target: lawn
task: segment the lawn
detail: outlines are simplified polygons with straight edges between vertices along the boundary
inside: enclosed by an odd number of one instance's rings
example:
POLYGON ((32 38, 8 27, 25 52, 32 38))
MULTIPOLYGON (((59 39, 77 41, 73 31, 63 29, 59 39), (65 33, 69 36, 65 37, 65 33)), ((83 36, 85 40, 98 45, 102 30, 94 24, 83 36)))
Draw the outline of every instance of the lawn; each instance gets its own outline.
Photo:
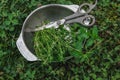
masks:
POLYGON ((80 37, 82 37, 87 38, 85 37, 89 35, 91 36, 89 40, 88 40, 86 44, 82 43, 80 44, 82 45, 81 52, 79 55, 72 55, 75 57, 67 61, 55 63, 43 64, 43 63, 39 61, 33 62, 29 62, 22 57, 16 46, 16 42, 21 30, 22 26, 23 23, 25 19, 30 13, 32 11, 38 7, 44 5, 53 3, 66 4, 81 4, 85 2, 93 2, 96 0, 85 0, 87 1, 81 0, 1 0, 0 3, 0 80, 120 80, 120 0, 99 0, 97 6, 97 7, 90 13, 96 17, 96 21, 95 25, 91 28, 90 29, 86 28, 83 27, 85 26, 80 25, 81 27, 80 29, 81 33, 80 37), (89 34, 84 32, 88 30, 89 34))

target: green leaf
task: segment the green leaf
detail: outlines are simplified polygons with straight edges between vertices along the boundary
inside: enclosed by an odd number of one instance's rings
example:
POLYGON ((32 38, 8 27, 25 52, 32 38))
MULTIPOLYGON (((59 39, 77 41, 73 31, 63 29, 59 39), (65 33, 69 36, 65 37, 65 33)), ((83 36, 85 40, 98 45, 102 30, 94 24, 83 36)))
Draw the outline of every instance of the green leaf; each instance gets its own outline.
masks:
POLYGON ((14 16, 13 14, 8 14, 9 16, 8 17, 9 21, 13 22, 12 21, 14 16))
POLYGON ((76 58, 80 58, 82 55, 82 53, 78 51, 74 51, 70 54, 76 58))
POLYGON ((8 14, 7 11, 2 11, 2 15, 3 17, 7 17, 8 14))
POLYGON ((4 22, 5 25, 9 26, 11 22, 7 20, 7 21, 4 22))
POLYGON ((98 30, 96 26, 94 26, 94 28, 92 30, 92 35, 90 36, 94 39, 97 39, 98 37, 98 30))
POLYGON ((15 25, 19 24, 18 23, 18 21, 19 20, 16 19, 12 20, 12 23, 15 25))
POLYGON ((14 31, 15 28, 13 26, 9 28, 9 31, 14 31))
POLYGON ((95 80, 102 80, 104 79, 100 77, 95 80))
POLYGON ((88 47, 92 46, 94 42, 94 40, 92 39, 88 39, 86 45, 84 46, 88 47))

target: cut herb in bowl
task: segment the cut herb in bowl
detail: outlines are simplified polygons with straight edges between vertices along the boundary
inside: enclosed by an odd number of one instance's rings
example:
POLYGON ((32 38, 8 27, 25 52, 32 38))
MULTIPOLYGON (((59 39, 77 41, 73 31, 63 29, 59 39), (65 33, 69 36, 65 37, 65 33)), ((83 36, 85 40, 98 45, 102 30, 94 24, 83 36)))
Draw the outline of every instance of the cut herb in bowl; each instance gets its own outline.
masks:
POLYGON ((63 26, 59 26, 61 27, 57 29, 54 28, 50 28, 38 31, 35 32, 34 37, 34 46, 35 52, 38 58, 42 60, 44 63, 55 62, 63 61, 66 59, 64 58, 68 56, 70 51, 68 47, 70 45, 71 39, 68 35, 70 34, 68 31, 63 28, 63 26))

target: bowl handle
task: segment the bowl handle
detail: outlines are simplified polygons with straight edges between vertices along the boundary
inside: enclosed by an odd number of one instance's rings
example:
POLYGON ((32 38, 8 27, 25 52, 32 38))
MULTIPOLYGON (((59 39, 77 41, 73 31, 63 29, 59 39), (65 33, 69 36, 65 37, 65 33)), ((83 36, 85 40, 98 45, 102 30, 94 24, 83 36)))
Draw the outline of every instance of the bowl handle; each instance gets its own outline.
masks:
POLYGON ((37 57, 30 52, 23 41, 22 34, 23 33, 21 33, 16 43, 18 49, 24 58, 28 60, 29 61, 34 61, 38 60, 37 57))

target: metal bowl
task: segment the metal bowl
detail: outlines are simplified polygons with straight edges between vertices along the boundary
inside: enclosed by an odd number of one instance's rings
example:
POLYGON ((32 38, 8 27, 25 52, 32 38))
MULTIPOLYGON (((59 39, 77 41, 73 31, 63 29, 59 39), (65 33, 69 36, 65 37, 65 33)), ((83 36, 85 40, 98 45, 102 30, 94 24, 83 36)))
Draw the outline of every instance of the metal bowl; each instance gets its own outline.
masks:
POLYGON ((51 5, 46 5, 38 8, 34 10, 34 11, 30 13, 24 22, 22 28, 20 36, 17 41, 17 46, 21 54, 29 61, 35 61, 39 59, 34 55, 35 53, 34 48, 33 44, 34 46, 33 39, 34 33, 32 32, 28 32, 25 30, 30 29, 35 29, 36 27, 36 25, 38 25, 42 24, 42 22, 47 20, 51 22, 51 21, 55 21, 63 18, 72 14, 77 10, 78 6, 76 5, 67 5, 53 4, 49 4, 51 5))

